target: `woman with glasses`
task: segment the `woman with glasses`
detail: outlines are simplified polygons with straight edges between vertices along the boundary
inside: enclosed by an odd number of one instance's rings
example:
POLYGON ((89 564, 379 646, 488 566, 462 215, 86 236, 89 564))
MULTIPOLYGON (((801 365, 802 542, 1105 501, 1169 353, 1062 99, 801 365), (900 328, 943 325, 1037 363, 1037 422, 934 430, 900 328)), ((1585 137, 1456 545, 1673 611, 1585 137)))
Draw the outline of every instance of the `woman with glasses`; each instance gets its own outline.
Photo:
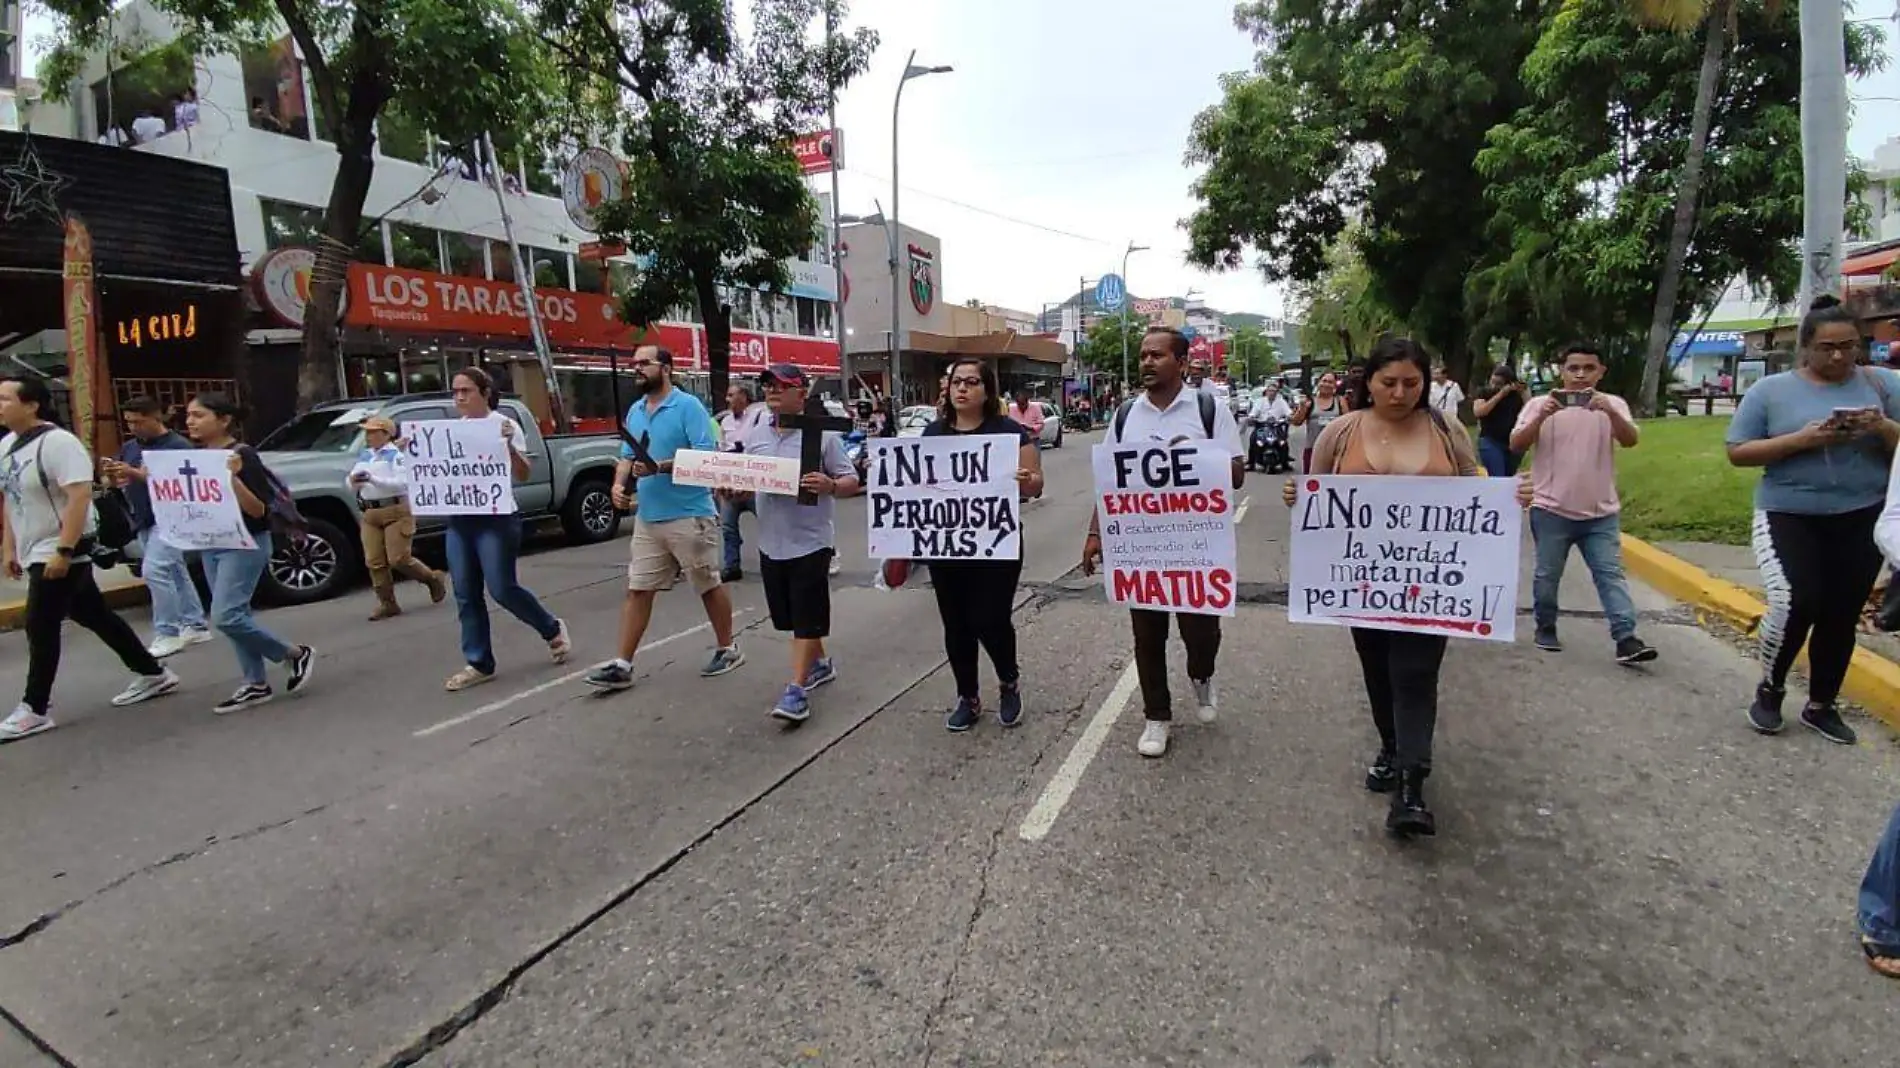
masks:
POLYGON ((1765 377, 1745 393, 1727 433, 1727 456, 1734 466, 1764 468, 1756 491, 1752 541, 1769 610, 1758 628, 1764 675, 1747 715, 1754 730, 1767 735, 1782 730, 1786 678, 1805 644, 1809 659, 1809 696, 1800 721, 1832 742, 1852 745, 1857 737, 1835 706, 1855 645, 1860 616, 1882 563, 1874 532, 1884 502, 1895 443, 1900 440, 1900 376, 1859 364, 1863 347, 1857 319, 1833 297, 1817 297, 1798 328, 1799 358, 1795 369, 1765 377))

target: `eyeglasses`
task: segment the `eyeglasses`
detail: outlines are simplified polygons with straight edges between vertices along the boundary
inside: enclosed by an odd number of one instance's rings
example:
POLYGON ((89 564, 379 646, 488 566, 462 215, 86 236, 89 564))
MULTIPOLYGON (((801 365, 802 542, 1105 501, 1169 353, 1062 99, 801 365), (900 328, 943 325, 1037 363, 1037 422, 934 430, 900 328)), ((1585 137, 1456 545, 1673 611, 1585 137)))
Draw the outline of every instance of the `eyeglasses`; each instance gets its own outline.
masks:
POLYGON ((1813 342, 1812 347, 1816 352, 1839 354, 1852 354, 1858 352, 1862 346, 1862 342, 1858 339, 1828 342, 1813 342))
POLYGON ((957 377, 949 379, 949 383, 953 387, 974 388, 979 388, 983 386, 983 380, 979 377, 957 377))
POLYGON ((639 359, 631 362, 631 366, 635 369, 659 366, 659 362, 651 359, 639 359))

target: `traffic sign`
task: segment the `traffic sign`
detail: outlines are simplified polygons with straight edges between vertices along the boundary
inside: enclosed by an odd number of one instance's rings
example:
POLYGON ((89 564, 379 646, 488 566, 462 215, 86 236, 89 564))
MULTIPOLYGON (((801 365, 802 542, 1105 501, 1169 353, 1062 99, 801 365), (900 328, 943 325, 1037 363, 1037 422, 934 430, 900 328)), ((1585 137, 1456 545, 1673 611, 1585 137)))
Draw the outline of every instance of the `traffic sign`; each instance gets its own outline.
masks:
POLYGON ((1180 333, 1191 342, 1197 337, 1199 333, 1197 329, 1191 325, 1183 325, 1180 329, 1180 333))
POLYGON ((1107 274, 1099 280, 1095 295, 1097 305, 1110 312, 1120 311, 1126 300, 1126 288, 1122 278, 1115 274, 1107 274))

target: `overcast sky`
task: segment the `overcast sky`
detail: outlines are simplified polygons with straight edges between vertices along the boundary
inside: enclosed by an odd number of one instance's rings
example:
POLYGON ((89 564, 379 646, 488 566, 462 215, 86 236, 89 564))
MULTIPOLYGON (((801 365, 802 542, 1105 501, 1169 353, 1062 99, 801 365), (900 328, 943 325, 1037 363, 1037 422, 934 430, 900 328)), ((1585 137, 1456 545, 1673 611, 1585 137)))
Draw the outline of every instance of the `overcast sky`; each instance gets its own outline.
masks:
MULTIPOLYGON (((1218 75, 1250 65, 1252 46, 1232 25, 1231 4, 1223 0, 855 0, 851 20, 878 28, 883 38, 871 70, 841 96, 839 125, 846 131, 841 211, 868 215, 875 199, 891 209, 891 112, 893 92, 910 49, 924 65, 952 64, 957 71, 912 81, 903 91, 901 219, 943 239, 943 299, 960 304, 970 298, 1032 311, 1072 293, 1079 277, 1118 271, 1129 241, 1153 247, 1129 259, 1129 289, 1141 296, 1181 296, 1197 288, 1219 309, 1281 315, 1282 295, 1252 271, 1209 275, 1184 265, 1185 238, 1177 222, 1193 210, 1183 152, 1192 116, 1219 99, 1218 75)), ((1849 149, 1863 157, 1900 130, 1900 70, 1890 69, 1850 88, 1859 103, 1849 149)), ((47 24, 28 15, 29 71, 47 24)), ((1900 0, 1860 0, 1860 15, 1886 15, 1900 0)))

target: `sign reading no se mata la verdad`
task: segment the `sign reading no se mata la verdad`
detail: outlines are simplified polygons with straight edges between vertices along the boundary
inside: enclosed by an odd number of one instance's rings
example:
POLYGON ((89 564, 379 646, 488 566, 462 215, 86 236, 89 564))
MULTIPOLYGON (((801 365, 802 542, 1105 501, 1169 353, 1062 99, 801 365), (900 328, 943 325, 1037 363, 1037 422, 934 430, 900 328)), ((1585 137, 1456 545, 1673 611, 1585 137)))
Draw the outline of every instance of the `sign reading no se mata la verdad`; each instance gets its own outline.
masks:
POLYGON ((255 540, 246 529, 228 469, 230 450, 154 450, 144 453, 147 481, 157 532, 168 543, 185 550, 230 549, 255 549, 255 540))
POLYGON ((1327 476, 1302 478, 1291 519, 1289 621, 1433 634, 1506 642, 1514 641, 1522 524, 1515 480, 1465 477, 1327 476))
POLYGON ((408 470, 412 513, 419 516, 502 515, 515 513, 511 448, 503 437, 499 420, 418 420, 405 424, 409 453, 408 470))
POLYGON ((867 470, 868 553, 874 559, 946 560, 1016 560, 1021 558, 1020 487, 1016 480, 1022 442, 1017 435, 948 435, 928 437, 871 439, 867 470))
POLYGON ((1210 442, 1179 441, 1174 443, 1140 442, 1096 445, 1092 456, 1105 588, 1110 601, 1136 608, 1197 614, 1234 615, 1237 598, 1236 552, 1231 453, 1210 442))

